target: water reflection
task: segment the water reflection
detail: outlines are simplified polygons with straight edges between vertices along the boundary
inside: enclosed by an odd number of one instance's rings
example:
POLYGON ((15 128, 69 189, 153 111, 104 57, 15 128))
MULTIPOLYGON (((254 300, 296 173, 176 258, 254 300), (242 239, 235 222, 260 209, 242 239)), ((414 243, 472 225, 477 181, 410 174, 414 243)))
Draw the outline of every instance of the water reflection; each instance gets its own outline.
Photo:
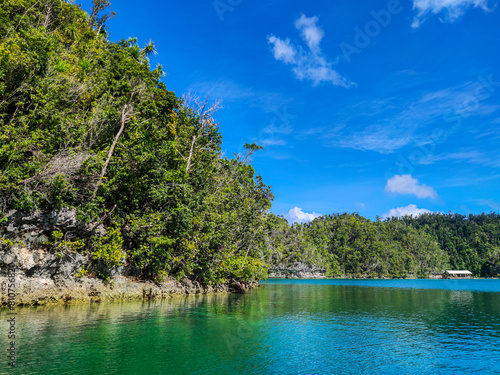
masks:
MULTIPOLYGON (((19 309, 17 318, 20 337, 17 368, 13 371, 0 361, 0 373, 19 374, 280 374, 381 373, 396 374, 500 372, 499 359, 500 305, 499 292, 481 292, 463 289, 426 289, 337 284, 318 281, 268 284, 246 295, 223 295, 197 296, 139 303, 78 305, 19 309)), ((0 347, 6 347, 6 335, 0 335, 0 347)), ((2 332, 5 320, 5 310, 0 313, 2 332)))

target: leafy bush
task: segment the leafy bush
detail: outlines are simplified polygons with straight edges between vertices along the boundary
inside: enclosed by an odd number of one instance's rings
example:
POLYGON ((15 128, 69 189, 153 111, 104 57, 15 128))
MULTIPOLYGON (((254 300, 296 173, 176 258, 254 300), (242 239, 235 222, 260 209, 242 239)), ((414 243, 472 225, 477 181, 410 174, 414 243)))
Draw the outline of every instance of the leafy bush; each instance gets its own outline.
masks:
POLYGON ((93 249, 92 254, 93 258, 101 261, 109 267, 117 266, 121 264, 126 255, 123 250, 123 239, 119 227, 108 227, 107 232, 103 237, 97 236, 93 237, 93 249))

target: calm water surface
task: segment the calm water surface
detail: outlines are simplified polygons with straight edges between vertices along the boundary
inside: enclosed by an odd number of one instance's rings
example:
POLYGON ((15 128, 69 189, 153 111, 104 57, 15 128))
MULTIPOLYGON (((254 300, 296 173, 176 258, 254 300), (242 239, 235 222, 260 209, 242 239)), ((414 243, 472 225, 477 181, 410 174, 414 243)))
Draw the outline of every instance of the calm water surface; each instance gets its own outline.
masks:
MULTIPOLYGON (((5 354, 0 357, 0 374, 285 374, 500 374, 500 280, 296 280, 269 280, 259 289, 245 295, 187 297, 147 303, 101 304, 17 309, 18 348, 17 369, 8 368, 5 354)), ((6 310, 0 310, 0 349, 6 348, 6 310)))

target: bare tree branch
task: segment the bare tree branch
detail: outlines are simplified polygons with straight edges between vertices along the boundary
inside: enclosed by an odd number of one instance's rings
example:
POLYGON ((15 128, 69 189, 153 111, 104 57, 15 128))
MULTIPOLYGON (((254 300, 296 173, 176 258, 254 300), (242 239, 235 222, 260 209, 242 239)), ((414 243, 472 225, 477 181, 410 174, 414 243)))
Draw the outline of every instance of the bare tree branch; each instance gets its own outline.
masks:
POLYGON ((197 137, 198 136, 194 135, 192 141, 188 158, 186 166, 186 172, 188 172, 190 170, 192 157, 195 144, 197 137))
POLYGON ((115 137, 108 154, 107 158, 100 175, 98 182, 97 182, 93 192, 92 199, 94 199, 97 193, 99 187, 105 175, 112 156, 117 143, 119 138, 123 132, 126 124, 128 122, 133 111, 133 106, 130 102, 129 104, 125 104, 122 110, 121 119, 121 126, 118 132, 115 137))
POLYGON ((194 164, 192 162, 196 147, 196 143, 208 130, 216 125, 213 114, 223 106, 221 100, 217 100, 209 107, 209 94, 203 102, 197 97, 192 95, 190 92, 184 96, 187 107, 191 109, 196 114, 200 120, 200 124, 201 126, 196 129, 192 137, 192 141, 189 150, 186 168, 187 173, 194 164))

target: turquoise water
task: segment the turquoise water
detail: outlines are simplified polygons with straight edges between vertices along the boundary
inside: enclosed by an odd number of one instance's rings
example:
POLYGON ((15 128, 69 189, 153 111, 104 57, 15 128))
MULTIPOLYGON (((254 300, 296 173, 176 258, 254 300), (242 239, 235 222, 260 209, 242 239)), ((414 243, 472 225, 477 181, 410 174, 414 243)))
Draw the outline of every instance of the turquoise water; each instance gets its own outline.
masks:
MULTIPOLYGON (((8 368, 6 355, 0 356, 0 374, 314 374, 500 374, 500 280, 268 280, 260 288, 244 295, 195 296, 145 303, 100 304, 17 309, 18 341, 17 368, 8 368)), ((0 312, 0 348, 6 353, 6 309, 0 312)))

